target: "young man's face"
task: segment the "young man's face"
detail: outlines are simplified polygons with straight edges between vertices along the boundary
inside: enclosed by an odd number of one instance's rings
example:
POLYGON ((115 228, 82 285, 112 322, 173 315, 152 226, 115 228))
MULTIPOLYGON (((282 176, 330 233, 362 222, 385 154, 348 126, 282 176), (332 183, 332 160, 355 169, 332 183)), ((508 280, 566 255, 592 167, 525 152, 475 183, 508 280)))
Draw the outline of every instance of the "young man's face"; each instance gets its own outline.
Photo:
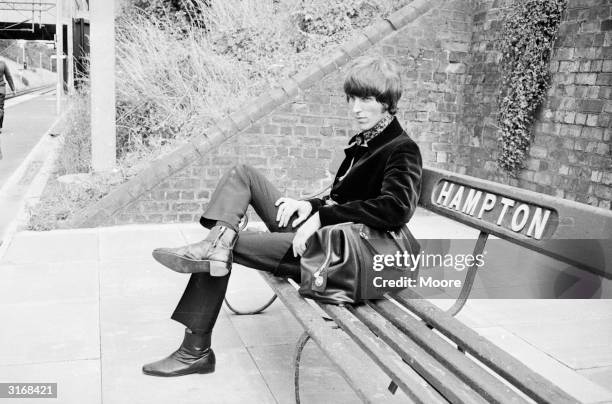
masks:
POLYGON ((351 96, 349 99, 349 106, 354 117, 360 129, 363 131, 371 128, 384 117, 387 108, 385 105, 376 101, 375 97, 369 97, 363 98, 351 96))

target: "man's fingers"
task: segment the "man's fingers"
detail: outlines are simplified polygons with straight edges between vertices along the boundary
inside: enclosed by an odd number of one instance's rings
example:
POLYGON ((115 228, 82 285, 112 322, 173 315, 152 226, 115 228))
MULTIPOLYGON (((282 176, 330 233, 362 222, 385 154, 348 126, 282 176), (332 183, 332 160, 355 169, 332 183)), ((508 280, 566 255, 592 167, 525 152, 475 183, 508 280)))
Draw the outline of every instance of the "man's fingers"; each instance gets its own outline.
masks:
POLYGON ((305 215, 301 215, 293 221, 292 226, 295 227, 297 226, 305 220, 307 216, 305 215))
POLYGON ((276 220, 279 221, 280 221, 284 212, 286 208, 286 204, 284 203, 282 204, 281 204, 277 211, 277 215, 276 220))
POLYGON ((284 219, 283 217, 284 225, 285 226, 286 226, 290 223, 289 222, 292 215, 292 213, 290 212, 286 212, 284 219))
POLYGON ((292 247, 294 255, 294 257, 302 256, 301 255, 302 253, 300 248, 301 242, 301 237, 298 235, 295 236, 292 242, 292 247))
POLYGON ((283 219, 282 221, 283 227, 287 225, 288 225, 289 222, 291 218, 297 210, 297 208, 296 206, 292 206, 288 208, 283 212, 283 219))
POLYGON ((288 223, 291 216, 291 215, 290 211, 285 211, 282 218, 281 222, 283 227, 287 226, 288 223))
POLYGON ((284 202, 285 198, 283 197, 279 198, 275 203, 275 206, 277 206, 281 203, 284 202))

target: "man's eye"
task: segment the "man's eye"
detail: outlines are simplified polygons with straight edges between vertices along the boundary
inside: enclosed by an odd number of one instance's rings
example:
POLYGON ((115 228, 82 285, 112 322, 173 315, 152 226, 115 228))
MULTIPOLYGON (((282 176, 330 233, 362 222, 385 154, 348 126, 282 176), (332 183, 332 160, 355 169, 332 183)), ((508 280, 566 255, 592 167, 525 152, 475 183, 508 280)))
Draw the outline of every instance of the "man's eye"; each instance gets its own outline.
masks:
POLYGON ((372 96, 363 97, 355 96, 349 96, 348 101, 350 102, 354 102, 357 100, 359 100, 361 102, 371 102, 376 101, 376 97, 372 96))

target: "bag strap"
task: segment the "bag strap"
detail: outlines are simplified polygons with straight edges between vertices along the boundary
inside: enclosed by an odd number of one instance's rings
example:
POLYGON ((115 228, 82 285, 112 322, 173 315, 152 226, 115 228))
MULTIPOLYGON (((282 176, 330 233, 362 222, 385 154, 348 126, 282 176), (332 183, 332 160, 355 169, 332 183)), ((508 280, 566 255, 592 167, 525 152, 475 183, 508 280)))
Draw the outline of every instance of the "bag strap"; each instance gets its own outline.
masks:
POLYGON ((326 250, 326 254, 325 259, 321 265, 314 273, 315 277, 319 275, 324 269, 328 267, 331 260, 332 254, 332 239, 334 235, 334 231, 337 227, 339 225, 334 225, 329 231, 329 235, 327 241, 326 250))

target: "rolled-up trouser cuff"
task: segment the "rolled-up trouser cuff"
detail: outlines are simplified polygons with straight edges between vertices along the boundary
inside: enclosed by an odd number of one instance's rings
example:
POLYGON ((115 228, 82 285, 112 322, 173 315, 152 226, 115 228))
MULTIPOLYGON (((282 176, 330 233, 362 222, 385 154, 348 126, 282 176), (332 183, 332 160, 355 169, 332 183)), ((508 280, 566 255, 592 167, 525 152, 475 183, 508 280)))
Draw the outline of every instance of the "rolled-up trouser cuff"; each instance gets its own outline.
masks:
POLYGON ((211 228, 215 226, 218 221, 226 222, 234 231, 239 232, 239 226, 234 224, 235 219, 234 215, 220 215, 217 217, 207 217, 202 215, 199 221, 202 226, 210 230, 211 228))

